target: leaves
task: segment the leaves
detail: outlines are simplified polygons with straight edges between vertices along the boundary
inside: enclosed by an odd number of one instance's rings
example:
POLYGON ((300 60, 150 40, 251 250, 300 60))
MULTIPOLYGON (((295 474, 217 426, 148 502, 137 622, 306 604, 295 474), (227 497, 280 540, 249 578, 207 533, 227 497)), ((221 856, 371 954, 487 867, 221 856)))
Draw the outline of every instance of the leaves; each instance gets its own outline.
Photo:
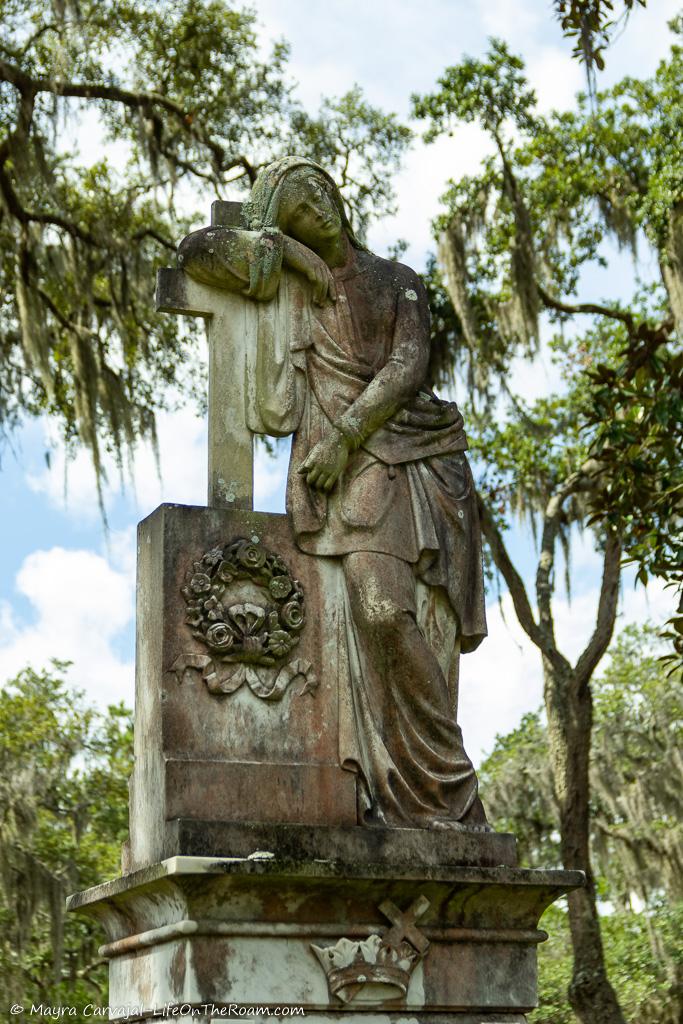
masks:
POLYGON ((254 13, 227 0, 81 0, 77 3, 18 0, 0 0, 3 37, 0 46, 0 430, 12 430, 24 415, 49 414, 58 422, 67 445, 83 444, 89 449, 101 485, 105 451, 114 455, 120 468, 140 437, 154 441, 155 411, 166 406, 172 386, 191 397, 204 390, 196 347, 197 326, 154 315, 155 270, 172 259, 176 243, 215 198, 248 188, 262 163, 292 151, 318 157, 339 175, 359 228, 393 206, 389 176, 409 141, 410 131, 366 101, 357 87, 339 100, 325 99, 318 118, 308 116, 294 98, 286 68, 288 47, 280 41, 263 57, 254 13), (69 138, 94 123, 112 157, 88 166, 69 138))
MULTIPOLYGON (((434 336, 438 356, 432 368, 445 381, 449 361, 465 376, 476 417, 473 443, 483 458, 482 489, 500 515, 523 514, 535 529, 545 499, 585 459, 593 468, 582 484, 582 498, 564 511, 565 525, 587 523, 602 535, 606 528, 623 536, 626 558, 636 564, 641 582, 655 574, 680 586, 683 581, 681 451, 683 444, 683 395, 679 338, 675 327, 683 300, 683 173, 680 156, 683 139, 683 51, 677 44, 650 80, 626 79, 612 89, 596 94, 594 108, 579 97, 578 110, 539 117, 520 60, 495 40, 484 60, 467 58, 440 78, 437 92, 414 100, 415 114, 427 121, 426 140, 457 130, 458 123, 476 121, 489 136, 495 154, 484 160, 480 173, 450 183, 436 227, 440 265, 430 270, 432 296, 440 306, 434 336), (528 410, 515 394, 512 371, 536 353, 539 320, 563 374, 564 389, 551 399, 558 409, 551 430, 544 427, 542 410, 528 410), (629 249, 647 281, 654 261, 660 268, 660 277, 615 300, 583 302, 576 298, 612 243, 629 249), (549 465, 548 454, 564 448, 564 464, 549 465)), ((582 16, 589 4, 562 5, 567 18, 582 16)))
MULTIPOLYGON (((653 626, 625 628, 615 645, 607 668, 594 682, 594 722, 591 767, 591 844, 603 909, 601 925, 610 977, 628 1020, 673 1024, 681 1010, 681 973, 683 966, 680 923, 683 912, 683 759, 683 682, 669 678, 657 658, 661 646, 653 626)), ((479 772, 483 801, 497 827, 517 834, 522 862, 534 866, 559 864, 559 812, 550 778, 548 737, 540 713, 526 715, 517 729, 499 738, 479 772)), ((565 998, 571 971, 564 910, 556 906, 543 923, 552 939, 540 949, 540 1008, 530 1017, 535 1024, 574 1020, 565 998)))
POLYGON ((610 0, 553 0, 554 9, 565 36, 576 41, 572 55, 585 64, 589 89, 594 92, 595 88, 595 69, 602 71, 605 66, 604 51, 609 45, 620 20, 625 20, 637 4, 645 8, 647 0, 623 0, 623 11, 621 19, 615 19, 615 4, 610 0))
POLYGON ((127 835, 127 779, 132 767, 132 722, 130 712, 118 705, 101 714, 88 707, 62 680, 67 664, 55 662, 51 672, 23 671, 0 692, 0 921, 3 930, 0 945, 0 987, 15 1001, 29 1004, 47 999, 51 1003, 106 1002, 106 969, 97 955, 98 939, 94 925, 74 917, 64 920, 63 908, 66 895, 117 875, 120 845, 127 835))

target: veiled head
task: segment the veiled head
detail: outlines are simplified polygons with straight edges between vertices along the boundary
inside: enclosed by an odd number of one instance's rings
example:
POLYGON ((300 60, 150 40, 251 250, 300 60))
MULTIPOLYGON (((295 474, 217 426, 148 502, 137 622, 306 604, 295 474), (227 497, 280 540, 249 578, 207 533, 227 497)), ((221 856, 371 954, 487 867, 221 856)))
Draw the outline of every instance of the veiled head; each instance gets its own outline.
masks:
POLYGON ((343 230, 354 248, 363 248, 354 233, 347 216, 341 195, 334 181, 324 169, 309 158, 290 156, 273 162, 260 172, 254 184, 246 209, 248 224, 254 230, 279 229, 312 248, 319 242, 328 242, 343 230))

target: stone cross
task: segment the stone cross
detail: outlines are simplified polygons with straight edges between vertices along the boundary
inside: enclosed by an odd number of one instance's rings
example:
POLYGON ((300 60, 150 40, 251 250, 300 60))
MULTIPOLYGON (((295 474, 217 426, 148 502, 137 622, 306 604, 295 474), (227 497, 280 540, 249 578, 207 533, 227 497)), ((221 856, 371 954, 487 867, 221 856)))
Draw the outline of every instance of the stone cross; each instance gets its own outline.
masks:
POLYGON ((387 931, 383 938, 384 944, 395 947, 404 941, 409 942, 420 954, 424 954, 429 946, 429 942, 416 925, 416 921, 430 908, 430 902, 424 895, 420 895, 405 912, 401 912, 392 901, 387 899, 380 904, 379 911, 391 921, 393 927, 387 931))
MULTIPOLYGON (((253 434, 247 426, 247 393, 245 374, 250 355, 250 342, 253 338, 255 314, 253 303, 239 295, 200 284, 178 269, 162 268, 157 273, 156 310, 205 318, 209 349, 208 440, 208 506, 253 510, 253 434)), ((211 211, 211 226, 243 227, 241 202, 214 201, 211 211)))

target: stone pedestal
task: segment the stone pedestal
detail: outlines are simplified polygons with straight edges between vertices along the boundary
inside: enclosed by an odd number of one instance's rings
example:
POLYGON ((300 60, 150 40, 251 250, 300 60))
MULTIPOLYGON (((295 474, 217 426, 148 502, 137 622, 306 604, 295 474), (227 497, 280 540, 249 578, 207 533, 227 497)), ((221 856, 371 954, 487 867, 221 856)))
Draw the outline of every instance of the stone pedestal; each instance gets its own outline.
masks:
POLYGON ((326 560, 309 557, 296 549, 287 517, 237 510, 164 505, 139 525, 138 544, 135 769, 131 780, 130 840, 123 852, 123 877, 70 898, 68 907, 100 920, 108 939, 101 952, 109 959, 112 1020, 177 1020, 179 1015, 266 1020, 279 1006, 285 1016, 302 1006, 309 1021, 380 1024, 520 1024, 536 1002, 536 945, 546 936, 536 927, 545 906, 583 880, 579 873, 519 870, 513 835, 358 826, 355 776, 342 757, 350 672, 338 640, 339 614, 334 574, 326 560), (211 632, 216 601, 221 605, 215 620, 237 624, 238 657, 221 647, 221 630, 211 632))
POLYGON ((544 909, 561 894, 581 883, 580 872, 522 870, 514 866, 514 841, 511 836, 424 832, 420 830, 221 824, 179 820, 169 824, 167 841, 194 854, 175 856, 70 898, 69 907, 99 919, 108 938, 100 953, 110 959, 110 1003, 114 1018, 176 1020, 179 1013, 219 1018, 238 1014, 258 1021, 301 1007, 310 1022, 344 1021, 348 1024, 520 1024, 536 1002, 536 945, 546 937, 537 924, 544 909))
MULTIPOLYGON (((390 338, 404 334, 405 359, 415 362, 412 392, 420 391, 417 333, 429 330, 415 288, 401 285, 390 266, 372 257, 372 275, 338 276, 338 316, 317 318, 306 281, 291 268, 280 275, 277 294, 254 301, 238 291, 257 294, 277 241, 270 232, 244 231, 242 206, 218 202, 212 209, 212 228, 190 237, 188 272, 164 269, 158 278, 157 309, 206 318, 209 346, 209 508, 163 505, 139 525, 138 540, 135 765, 130 787, 130 839, 123 852, 123 877, 71 897, 67 907, 100 921, 108 937, 101 953, 110 960, 110 1019, 175 1021, 182 1016, 259 1020, 304 1013, 308 1021, 364 1024, 521 1024, 536 1002, 536 945, 546 936, 537 928, 541 913, 557 897, 583 883, 581 872, 523 870, 517 867, 514 836, 472 831, 361 827, 359 822, 385 820, 368 778, 358 787, 356 770, 378 756, 390 790, 402 768, 383 748, 391 716, 399 710, 417 734, 405 763, 426 765, 448 712, 451 739, 434 762, 447 763, 456 739, 458 629, 466 636, 463 618, 439 615, 438 587, 416 581, 411 670, 396 656, 381 688, 403 677, 405 705, 368 712, 379 687, 365 693, 362 663, 339 557, 311 557, 298 550, 288 517, 253 512, 253 434, 299 432, 309 416, 327 416, 315 395, 305 350, 319 342, 347 345, 360 327, 390 338), (411 700, 425 684, 442 686, 438 705, 411 700), (435 655, 444 678, 422 672, 422 660, 435 655)), ((363 477, 348 516, 348 530, 373 528, 373 544, 343 551, 394 551, 379 544, 388 497, 363 477)), ((387 482, 396 478, 394 457, 409 462, 460 450, 455 437, 425 437, 408 452, 392 444, 383 456, 387 482)), ((373 613, 394 601, 402 618, 387 643, 401 644, 406 626, 404 596, 387 598, 385 576, 373 581, 373 613)), ((446 422, 428 395, 412 425, 457 431, 457 409, 446 422)), ((424 485, 415 527, 425 528, 423 555, 439 540, 424 485)), ((459 483, 447 505, 462 520, 473 495, 459 483)), ((462 526, 456 543, 478 559, 479 535, 462 526)), ((352 357, 339 363, 354 389, 367 381, 352 357)), ((483 600, 476 571, 471 588, 453 571, 462 592, 483 600)), ((434 803, 423 818, 397 812, 391 821, 429 820, 434 803)), ((405 382, 395 393, 397 407, 405 401, 405 382)), ((410 422, 395 423, 399 439, 410 422)), ((365 647, 377 637, 365 631, 365 647)))
POLYGON ((280 1006, 285 1016, 302 1006, 309 1021, 355 1024, 520 1024, 536 1002, 536 945, 546 937, 537 927, 541 913, 556 897, 582 883, 581 873, 518 869, 513 835, 358 826, 355 775, 343 759, 350 675, 339 640, 339 604, 334 574, 326 560, 309 557, 296 549, 287 517, 241 510, 164 505, 139 525, 138 544, 135 766, 130 788, 130 840, 123 853, 123 877, 72 897, 67 906, 102 923, 108 939, 101 951, 109 960, 112 1020, 177 1020, 180 1015, 266 1020, 280 1006), (207 642, 215 600, 222 606, 216 619, 238 624, 239 656, 207 642))
MULTIPOLYGON (((135 767, 130 786, 130 845, 124 857, 124 870, 135 870, 181 851, 170 848, 167 833, 176 817, 216 822, 249 821, 339 825, 356 825, 356 775, 340 765, 340 671, 335 583, 326 578, 326 563, 297 550, 286 515, 164 504, 139 525, 138 538, 135 739, 135 767), (210 601, 213 590, 195 593, 191 587, 207 586, 204 576, 217 580, 221 565, 207 566, 203 557, 241 539, 251 548, 241 560, 259 562, 266 554, 279 559, 302 590, 304 626, 288 634, 295 643, 288 655, 267 667, 257 661, 225 663, 204 644, 191 624, 191 604, 210 601)), ((237 561, 245 573, 227 584, 221 598, 227 614, 236 617, 247 634, 260 615, 266 617, 244 641, 263 649, 268 617, 274 606, 284 618, 290 593, 277 602, 263 585, 262 575, 237 561)))

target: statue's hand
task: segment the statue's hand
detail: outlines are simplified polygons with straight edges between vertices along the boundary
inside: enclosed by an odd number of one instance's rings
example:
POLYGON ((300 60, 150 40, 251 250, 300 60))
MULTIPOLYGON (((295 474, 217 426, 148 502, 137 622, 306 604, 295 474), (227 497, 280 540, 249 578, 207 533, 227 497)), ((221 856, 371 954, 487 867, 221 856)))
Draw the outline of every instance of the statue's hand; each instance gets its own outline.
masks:
POLYGON ((340 431, 333 426, 322 440, 315 445, 308 454, 298 471, 305 476, 308 485, 329 493, 346 465, 349 457, 350 447, 349 442, 340 431))
POLYGON ((313 301, 318 305, 323 305, 326 300, 336 301, 336 289, 333 277, 325 262, 309 248, 296 240, 288 236, 284 236, 283 258, 286 265, 290 268, 304 275, 313 285, 313 301))

